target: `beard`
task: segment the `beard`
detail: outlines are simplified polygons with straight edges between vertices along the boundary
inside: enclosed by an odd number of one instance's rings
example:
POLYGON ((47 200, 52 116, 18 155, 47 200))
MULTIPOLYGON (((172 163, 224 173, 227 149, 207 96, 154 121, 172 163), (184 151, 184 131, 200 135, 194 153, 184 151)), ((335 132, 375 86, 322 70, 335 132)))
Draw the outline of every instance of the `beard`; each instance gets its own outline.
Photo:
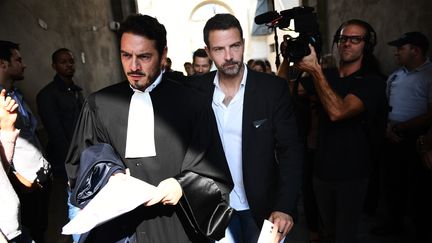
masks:
POLYGON ((238 74, 240 72, 241 68, 242 62, 230 61, 228 61, 221 66, 220 71, 224 74, 228 76, 234 76, 238 74))
POLYGON ((362 59, 363 55, 363 53, 350 48, 340 48, 339 50, 340 60, 342 63, 346 63, 347 64, 356 62, 362 59))
POLYGON ((143 71, 131 71, 127 73, 127 78, 129 82, 129 84, 134 88, 143 91, 153 83, 159 75, 161 71, 160 72, 160 68, 155 74, 149 73, 147 73, 143 71), (130 77, 129 75, 134 75, 132 74, 141 75, 141 77, 137 78, 130 77))

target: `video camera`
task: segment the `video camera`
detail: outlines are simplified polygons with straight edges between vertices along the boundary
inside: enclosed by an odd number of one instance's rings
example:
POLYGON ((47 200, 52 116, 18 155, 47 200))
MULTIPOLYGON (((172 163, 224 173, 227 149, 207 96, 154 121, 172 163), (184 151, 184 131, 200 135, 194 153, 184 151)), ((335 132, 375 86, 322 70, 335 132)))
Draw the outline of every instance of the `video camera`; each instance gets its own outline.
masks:
POLYGON ((295 62, 310 54, 309 43, 313 46, 317 54, 318 58, 321 52, 321 38, 316 14, 313 7, 301 6, 292 8, 293 9, 284 10, 279 13, 276 11, 270 11, 262 14, 255 17, 255 23, 259 25, 264 24, 270 28, 274 28, 278 27, 279 29, 283 30, 289 27, 291 18, 294 20, 294 31, 300 34, 295 38, 289 36, 285 50, 282 50, 282 55, 291 61, 295 62))

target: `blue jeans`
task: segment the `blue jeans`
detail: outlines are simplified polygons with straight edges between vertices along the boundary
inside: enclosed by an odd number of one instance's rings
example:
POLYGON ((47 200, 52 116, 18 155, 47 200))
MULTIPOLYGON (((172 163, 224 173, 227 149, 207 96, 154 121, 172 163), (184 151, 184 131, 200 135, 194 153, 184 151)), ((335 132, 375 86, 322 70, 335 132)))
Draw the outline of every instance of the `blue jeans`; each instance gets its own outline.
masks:
MULTIPOLYGON (((77 215, 80 210, 79 208, 72 205, 70 201, 71 195, 71 191, 68 187, 67 192, 68 190, 68 198, 67 202, 68 206, 68 214, 69 220, 71 220, 77 215)), ((79 242, 80 235, 78 234, 73 234, 72 237, 74 242, 77 243, 79 242)))
POLYGON ((224 238, 216 242, 223 243, 249 243, 253 242, 254 243, 258 241, 259 234, 261 229, 257 226, 251 214, 250 210, 243 210, 241 211, 234 211, 233 215, 227 229, 226 229, 224 238))

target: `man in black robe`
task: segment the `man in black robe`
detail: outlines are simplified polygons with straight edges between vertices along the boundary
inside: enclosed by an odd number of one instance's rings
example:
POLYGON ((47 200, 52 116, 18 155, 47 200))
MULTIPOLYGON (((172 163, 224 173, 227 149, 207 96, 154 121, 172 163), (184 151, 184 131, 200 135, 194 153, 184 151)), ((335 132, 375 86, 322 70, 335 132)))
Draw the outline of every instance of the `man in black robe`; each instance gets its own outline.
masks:
POLYGON ((95 242, 114 242, 129 235, 138 242, 205 242, 210 239, 220 239, 223 235, 231 213, 227 200, 229 192, 232 187, 232 182, 218 134, 213 113, 206 106, 198 94, 165 75, 162 68, 167 56, 166 37, 166 29, 154 18, 143 15, 131 15, 121 25, 120 33, 121 37, 120 51, 123 68, 128 80, 105 88, 89 96, 83 107, 66 161, 66 168, 71 188, 74 188, 80 164, 79 159, 82 151, 93 144, 102 143, 110 144, 129 170, 131 175, 158 187, 158 193, 151 201, 124 215, 94 229, 86 241, 95 242))

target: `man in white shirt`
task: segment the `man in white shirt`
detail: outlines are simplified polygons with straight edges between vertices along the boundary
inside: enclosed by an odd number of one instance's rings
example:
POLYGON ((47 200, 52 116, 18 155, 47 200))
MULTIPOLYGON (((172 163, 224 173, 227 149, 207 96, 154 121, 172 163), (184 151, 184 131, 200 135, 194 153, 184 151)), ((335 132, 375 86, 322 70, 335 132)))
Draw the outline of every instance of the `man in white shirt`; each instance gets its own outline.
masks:
POLYGON ((260 230, 265 219, 270 220, 278 229, 277 240, 283 239, 292 229, 297 199, 300 186, 303 148, 298 139, 297 127, 287 83, 283 79, 264 73, 258 73, 246 67, 243 60, 244 48, 244 41, 241 27, 239 22, 232 14, 218 14, 208 20, 204 28, 204 40, 206 44, 206 52, 218 70, 197 77, 190 85, 205 93, 216 116, 217 124, 230 171, 234 182, 234 188, 230 195, 230 206, 236 209, 226 232, 226 237, 219 242, 257 242, 260 230))

